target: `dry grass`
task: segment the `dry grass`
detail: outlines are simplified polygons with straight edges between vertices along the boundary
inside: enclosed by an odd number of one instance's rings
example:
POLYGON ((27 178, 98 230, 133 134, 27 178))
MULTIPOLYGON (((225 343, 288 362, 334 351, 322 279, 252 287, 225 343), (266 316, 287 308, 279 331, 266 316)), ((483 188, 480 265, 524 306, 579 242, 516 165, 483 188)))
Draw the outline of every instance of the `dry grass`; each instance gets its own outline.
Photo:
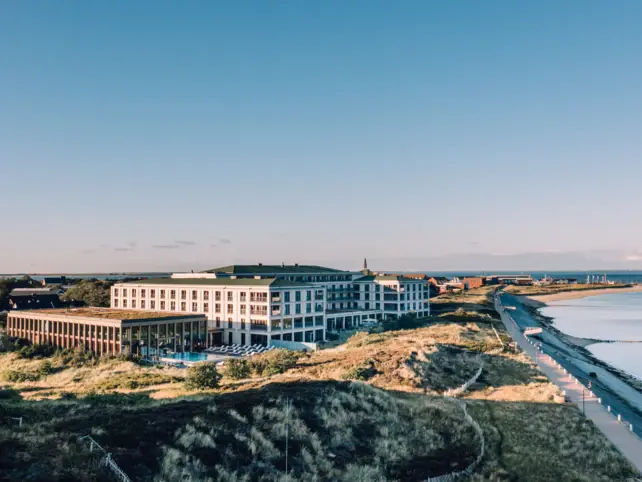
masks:
MULTIPOLYGON (((69 367, 62 365, 54 358, 50 357, 53 373, 41 377, 38 381, 19 383, 3 383, 7 387, 18 390, 24 398, 29 399, 59 398, 70 395, 81 396, 97 391, 120 391, 133 392, 142 390, 163 392, 158 397, 166 396, 171 393, 178 397, 186 392, 181 386, 168 387, 168 383, 182 380, 185 376, 185 371, 175 368, 162 367, 164 368, 140 366, 132 362, 113 360, 102 361, 98 364, 78 367, 69 367)), ((0 354, 0 366, 4 367, 0 373, 0 379, 4 379, 4 374, 11 370, 32 373, 37 373, 44 360, 19 359, 14 353, 0 354)))

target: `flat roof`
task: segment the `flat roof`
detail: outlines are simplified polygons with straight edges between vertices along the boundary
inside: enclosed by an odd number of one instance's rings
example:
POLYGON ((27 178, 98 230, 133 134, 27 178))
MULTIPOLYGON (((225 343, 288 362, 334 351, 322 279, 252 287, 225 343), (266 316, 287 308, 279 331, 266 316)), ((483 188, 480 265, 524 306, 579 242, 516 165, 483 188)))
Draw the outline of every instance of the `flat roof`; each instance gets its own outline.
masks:
POLYGON ((155 278, 142 280, 126 282, 116 284, 123 285, 129 284, 134 285, 142 284, 149 285, 183 285, 187 286, 192 285, 219 286, 255 286, 278 287, 310 287, 314 285, 314 282, 301 282, 277 279, 275 278, 179 278, 155 278))
POLYGON ((205 271, 211 273, 246 274, 328 274, 349 273, 349 271, 341 270, 314 265, 267 265, 258 264, 254 265, 230 265, 205 271))
POLYGON ((188 318, 201 317, 205 318, 205 315, 197 313, 160 312, 137 310, 131 310, 93 307, 83 307, 81 308, 73 308, 25 310, 10 312, 10 314, 30 314, 34 316, 38 316, 45 314, 69 317, 78 317, 117 320, 142 320, 172 318, 188 318))

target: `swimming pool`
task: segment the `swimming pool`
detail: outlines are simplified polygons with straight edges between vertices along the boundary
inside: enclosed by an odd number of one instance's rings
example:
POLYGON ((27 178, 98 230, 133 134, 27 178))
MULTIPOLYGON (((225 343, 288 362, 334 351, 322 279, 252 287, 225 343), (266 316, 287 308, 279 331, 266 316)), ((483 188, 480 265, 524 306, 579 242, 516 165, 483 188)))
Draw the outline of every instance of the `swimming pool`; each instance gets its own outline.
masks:
POLYGON ((184 353, 178 353, 168 354, 161 357, 164 358, 169 358, 177 360, 180 360, 188 362, 198 362, 207 361, 209 358, 207 354, 201 353, 192 353, 186 352, 184 353))

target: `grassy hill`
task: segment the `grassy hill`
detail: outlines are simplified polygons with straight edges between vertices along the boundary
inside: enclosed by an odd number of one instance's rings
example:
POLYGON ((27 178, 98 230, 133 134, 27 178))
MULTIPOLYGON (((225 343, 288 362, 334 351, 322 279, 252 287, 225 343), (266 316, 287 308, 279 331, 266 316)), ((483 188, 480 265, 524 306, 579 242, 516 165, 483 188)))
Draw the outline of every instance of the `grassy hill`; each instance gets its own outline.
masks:
POLYGON ((11 371, 35 374, 32 381, 3 382, 10 390, 0 391, 0 468, 0 480, 109 480, 77 436, 91 433, 133 479, 143 481, 311 481, 315 480, 378 481, 417 481, 467 467, 480 451, 481 440, 464 417, 461 402, 481 427, 485 443, 485 455, 469 480, 549 481, 554 480, 633 480, 635 473, 628 463, 575 407, 561 403, 557 389, 523 355, 506 349, 508 337, 490 304, 490 289, 436 298, 432 305, 434 316, 404 330, 356 334, 340 346, 300 357, 295 366, 282 373, 269 376, 252 372, 235 379, 225 375, 217 389, 197 392, 184 387, 185 370, 143 367, 123 360, 74 362, 61 356, 35 360, 19 359, 16 353, 0 355, 0 378, 11 371), (442 395, 467 381, 482 366, 482 374, 458 402, 442 395), (17 428, 5 417, 24 416, 23 428, 17 428), (287 452, 288 476, 284 473, 287 452), (286 452, 286 424, 289 432, 286 452))

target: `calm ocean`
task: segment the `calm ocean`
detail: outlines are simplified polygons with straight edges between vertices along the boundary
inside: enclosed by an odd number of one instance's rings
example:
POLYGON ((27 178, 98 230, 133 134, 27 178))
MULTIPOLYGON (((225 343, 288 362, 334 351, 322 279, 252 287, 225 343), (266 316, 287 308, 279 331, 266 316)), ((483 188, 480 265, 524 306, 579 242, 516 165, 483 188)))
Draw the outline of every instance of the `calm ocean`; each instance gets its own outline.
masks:
MULTIPOLYGON (((554 318, 556 327, 565 333, 579 337, 608 340, 642 341, 642 293, 616 293, 571 300, 551 302, 547 306, 540 310, 543 315, 554 318)), ((587 347, 593 354, 600 359, 642 380, 642 343, 597 343, 587 347)))

